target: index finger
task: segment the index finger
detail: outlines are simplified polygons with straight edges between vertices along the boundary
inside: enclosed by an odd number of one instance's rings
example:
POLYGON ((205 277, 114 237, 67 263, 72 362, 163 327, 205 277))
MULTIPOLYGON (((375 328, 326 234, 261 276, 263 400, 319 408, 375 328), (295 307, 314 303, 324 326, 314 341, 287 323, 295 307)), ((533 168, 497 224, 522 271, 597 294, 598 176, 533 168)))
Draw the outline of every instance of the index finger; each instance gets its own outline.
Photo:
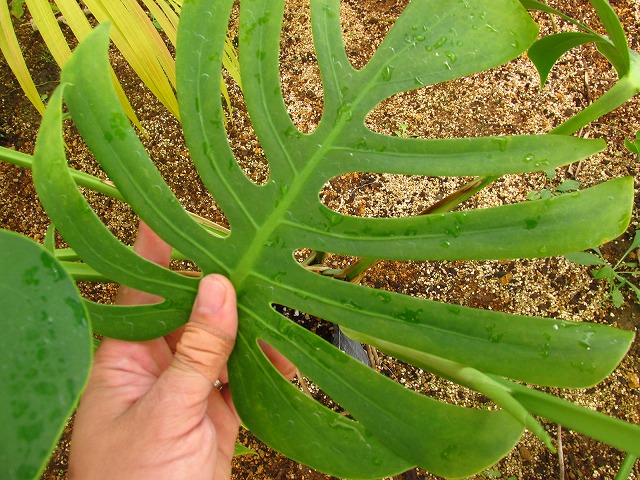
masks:
MULTIPOLYGON (((134 246, 134 250, 138 255, 161 266, 168 268, 170 263, 172 247, 165 242, 144 222, 140 221, 137 237, 134 246)), ((158 303, 163 300, 158 296, 132 289, 126 286, 121 286, 116 296, 116 304, 123 305, 133 305, 158 303)))

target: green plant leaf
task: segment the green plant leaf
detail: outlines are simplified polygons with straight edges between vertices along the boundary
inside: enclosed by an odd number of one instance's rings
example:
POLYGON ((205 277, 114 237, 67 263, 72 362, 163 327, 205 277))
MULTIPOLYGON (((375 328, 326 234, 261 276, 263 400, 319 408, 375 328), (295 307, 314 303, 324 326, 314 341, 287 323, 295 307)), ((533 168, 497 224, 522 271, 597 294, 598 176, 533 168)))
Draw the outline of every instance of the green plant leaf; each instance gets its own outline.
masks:
POLYGON ((541 85, 545 83, 549 72, 558 58, 569 49, 586 42, 593 41, 598 49, 616 69, 620 79, 613 87, 589 106, 554 129, 552 133, 567 135, 571 134, 621 105, 640 91, 640 69, 638 55, 628 47, 624 30, 615 12, 606 0, 590 0, 610 37, 603 36, 559 11, 536 0, 520 0, 521 4, 527 9, 538 10, 557 15, 579 27, 584 32, 566 32, 542 38, 533 45, 529 53, 540 73, 541 85))
POLYGON ((631 289, 635 294, 638 301, 640 301, 640 288, 639 288, 632 283, 628 281, 626 281, 625 285, 631 289))
POLYGON ((532 45, 528 52, 528 56, 535 65, 539 73, 541 87, 545 84, 549 73, 561 56, 574 47, 588 43, 601 41, 602 37, 593 34, 580 32, 564 32, 543 37, 532 45))
POLYGON ((624 298, 622 293, 618 287, 614 287, 611 291, 611 295, 610 293, 612 303, 613 303, 616 308, 620 308, 623 304, 624 302, 624 298))
POLYGON ((596 11, 600 20, 604 26, 613 45, 613 48, 607 48, 603 52, 614 66, 620 76, 624 76, 629 72, 630 66, 630 52, 623 27, 617 15, 607 0, 590 0, 596 11))
POLYGON ((511 395, 531 412, 548 419, 565 427, 589 436, 601 442, 608 444, 621 451, 636 455, 640 455, 640 443, 638 439, 640 435, 640 426, 611 417, 604 414, 539 391, 506 381, 498 377, 493 377, 496 382, 501 383, 511 390, 511 395))
POLYGON ((233 382, 255 408, 249 429, 291 457, 350 478, 374 478, 386 470, 385 476, 401 472, 417 464, 439 475, 462 477, 491 465, 493 458, 502 456, 511 449, 524 428, 505 411, 488 411, 463 408, 434 400, 416 393, 380 375, 332 346, 327 342, 278 314, 262 301, 242 310, 252 320, 243 324, 232 362, 233 382), (280 350, 335 400, 359 421, 351 420, 317 403, 289 384, 268 362, 256 344, 257 336, 280 350), (291 428, 299 432, 301 438, 314 438, 313 442, 290 442, 291 428), (320 429, 329 440, 326 444, 318 441, 317 433, 320 429), (266 391, 275 396, 268 403, 260 400, 266 391), (348 377, 342 374, 347 366, 352 373, 348 377), (397 458, 406 458, 409 464, 398 462, 397 458), (347 452, 351 455, 336 455, 337 451, 347 452), (279 382, 281 389, 272 388, 279 382))
POLYGON ((615 271, 610 265, 606 264, 601 268, 596 270, 592 270, 592 274, 595 279, 607 279, 611 281, 615 280, 615 271))
POLYGON ((253 450, 241 444, 236 443, 235 447, 234 448, 234 456, 245 455, 257 455, 257 453, 253 450))
POLYGON ((580 186, 580 182, 573 180, 569 179, 564 181, 555 188, 559 192, 568 192, 578 190, 580 186))
POLYGON ((632 471, 637 460, 637 456, 632 454, 627 454, 624 459, 616 476, 614 480, 628 480, 632 473, 632 471))
POLYGON ((632 243, 626 251, 622 258, 624 258, 635 249, 639 247, 640 247, 640 230, 636 230, 632 243))
MULTIPOLYGON (((514 445, 528 421, 514 402, 510 412, 467 409, 442 403, 410 391, 374 372, 277 312, 279 304, 330 320, 354 332, 476 369, 482 375, 493 373, 547 385, 591 385, 610 372, 631 344, 631 333, 595 325, 516 316, 453 306, 354 285, 311 273, 295 260, 294 251, 303 248, 374 258, 409 259, 473 259, 539 257, 592 248, 622 233, 629 221, 633 197, 633 179, 616 179, 588 189, 547 199, 481 210, 387 219, 355 218, 338 214, 320 203, 319 192, 332 177, 355 171, 452 176, 497 175, 545 170, 570 163, 603 149, 603 142, 553 135, 434 140, 389 137, 369 131, 363 122, 370 110, 389 95, 496 66, 518 56, 534 41, 538 29, 516 0, 474 2, 411 1, 367 66, 355 71, 343 50, 338 0, 311 0, 312 23, 325 96, 322 121, 314 132, 304 135, 292 124, 281 94, 278 54, 284 0, 242 0, 240 8, 240 60, 244 93, 253 126, 270 163, 270 180, 260 187, 249 181, 236 161, 227 141, 219 89, 231 0, 185 3, 178 34, 177 85, 185 136, 198 172, 231 223, 231 235, 213 235, 184 211, 163 180, 126 119, 108 79, 107 57, 108 30, 99 28, 79 46, 62 73, 65 100, 81 134, 116 187, 149 226, 207 273, 219 272, 230 277, 238 293, 240 325, 236 348, 230 362, 230 383, 238 411, 250 430, 290 457, 340 477, 379 479, 419 465, 443 476, 466 476, 492 465, 514 445), (260 341, 270 344, 291 360, 352 416, 344 417, 301 393, 274 369, 261 350, 260 341)), ((89 266, 110 279, 161 296, 163 303, 133 307, 88 304, 96 330, 118 338, 142 339, 165 334, 186 320, 197 283, 143 260, 119 243, 101 224, 77 190, 66 167, 60 127, 63 89, 53 94, 37 141, 34 177, 41 200, 65 240, 89 266)))
MULTIPOLYGON (((630 70, 630 54, 623 28, 615 12, 606 0, 590 0, 610 37, 606 37, 598 34, 594 30, 559 11, 537 0, 519 0, 526 9, 537 10, 557 15, 580 28, 583 32, 566 32, 543 38, 541 44, 534 44, 534 54, 537 58, 535 62, 537 67, 539 61, 542 68, 538 68, 541 78, 545 80, 549 71, 557 59, 569 49, 584 43, 593 41, 601 52, 613 65, 620 76, 625 76, 630 70), (544 51, 544 47, 549 48, 549 52, 544 51), (582 37, 586 42, 580 41, 582 37)), ((541 80, 542 85, 546 82, 541 80)))
MULTIPOLYGON (((331 279, 300 270, 297 274, 290 273, 292 283, 297 288, 289 288, 281 293, 279 301, 295 309, 331 320, 357 333, 362 340, 376 344, 378 339, 451 360, 483 371, 542 385, 554 385, 568 387, 585 387, 594 384, 610 372, 629 346, 633 336, 628 332, 590 324, 512 315, 423 300, 398 294, 367 289, 344 282, 335 287, 331 279), (315 292, 322 292, 332 287, 332 297, 324 298, 315 292), (516 354, 523 362, 509 362, 516 354), (456 336, 456 343, 450 340, 451 336, 456 336)), ((259 283, 254 283, 251 289, 260 289, 259 283)))
POLYGON ((15 17, 19 19, 21 19, 24 14, 24 6, 25 0, 13 0, 10 2, 11 8, 11 14, 15 17))
POLYGON ((630 68, 627 74, 623 76, 606 92, 586 108, 557 127, 552 130, 552 133, 563 135, 569 135, 574 133, 591 122, 615 109, 640 92, 640 57, 635 51, 630 51, 630 68))
POLYGON ((1 365, 0 374, 0 461, 4 477, 29 479, 38 477, 57 441, 87 379, 92 355, 91 337, 88 318, 75 285, 52 255, 27 238, 5 230, 0 230, 0 270, 4 273, 0 278, 0 327, 2 331, 0 338, 1 365))
POLYGON ((631 153, 640 154, 640 148, 635 144, 637 143, 632 142, 628 139, 625 138, 624 143, 625 146, 631 153))
MULTIPOLYGON (((179 275, 141 258, 115 238, 89 206, 77 187, 66 164, 61 126, 62 104, 62 86, 55 91, 50 100, 51 108, 47 109, 43 117, 42 128, 37 140, 33 169, 33 175, 40 198, 50 206, 48 212, 51 217, 59 220, 57 227, 62 236, 72 242, 77 253, 92 267, 113 280, 131 285, 136 289, 150 292, 165 299, 161 304, 145 307, 111 307, 120 318, 126 314, 134 318, 141 312, 148 312, 156 318, 154 324, 173 330, 186 321, 197 290, 197 280, 179 275), (167 318, 174 319, 167 323, 167 318)), ((120 325, 115 321, 103 329, 99 314, 92 314, 94 331, 112 336, 119 336, 131 331, 131 327, 123 318, 122 333, 112 330, 120 325)), ((136 338, 143 339, 158 337, 153 333, 143 333, 151 327, 151 322, 147 322, 136 338)), ((105 308, 91 304, 90 309, 99 312, 105 308)))
POLYGON ((565 254, 565 258, 572 262, 582 265, 589 266, 597 266, 606 265, 606 262, 600 257, 592 253, 586 252, 575 252, 577 253, 565 254))

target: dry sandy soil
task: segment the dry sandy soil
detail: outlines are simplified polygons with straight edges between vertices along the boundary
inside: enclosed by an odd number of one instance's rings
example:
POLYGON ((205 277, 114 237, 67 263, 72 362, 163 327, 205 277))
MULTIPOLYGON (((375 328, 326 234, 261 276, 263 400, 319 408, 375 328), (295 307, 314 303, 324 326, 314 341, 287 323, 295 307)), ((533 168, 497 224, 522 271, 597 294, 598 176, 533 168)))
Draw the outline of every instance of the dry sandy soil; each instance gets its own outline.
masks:
MULTIPOLYGON (((463 79, 393 97, 369 115, 370 128, 383 133, 436 138, 546 132, 602 94, 615 81, 615 73, 592 47, 582 48, 563 58, 544 89, 539 88, 538 74, 525 56, 499 68, 463 79)), ((624 306, 617 310, 609 301, 607 284, 593 279, 586 269, 559 258, 520 261, 458 262, 384 262, 369 271, 362 283, 376 287, 447 302, 522 314, 604 323, 635 331, 640 324, 638 303, 626 291, 624 306)), ((634 100, 579 132, 583 137, 607 139, 608 150, 571 167, 559 169, 552 181, 544 173, 504 177, 464 204, 461 208, 478 208, 527 200, 527 193, 553 187, 566 179, 576 179, 583 188, 614 177, 634 175, 638 187, 638 158, 623 148, 623 138, 632 137, 640 127, 639 100, 634 100)), ((146 144, 165 177, 187 209, 223 223, 224 217, 196 178, 177 122, 149 93, 117 53, 112 54, 114 65, 148 134, 146 144)), ((337 211, 364 216, 401 216, 415 214, 462 185, 465 179, 452 178, 438 179, 359 173, 338 178, 324 189, 323 200, 337 211)), ((500 478, 537 479, 564 478, 613 478, 622 458, 620 453, 571 431, 562 430, 563 470, 556 454, 552 454, 536 439, 527 433, 512 453, 494 467, 473 478, 500 478)), ((287 1, 286 26, 282 41, 282 82, 292 117, 303 130, 310 131, 318 124, 322 105, 322 92, 310 37, 308 5, 302 0, 287 1)), ((637 339, 625 361, 599 387, 584 390, 555 392, 578 403, 640 424, 640 345, 637 339)), ((341 2, 348 55, 356 67, 362 67, 408 0, 350 0, 341 2)), ((49 222, 36 198, 29 171, 0 163, 0 226, 41 240, 49 222)), ((5 62, 0 60, 0 145, 31 153, 39 117, 24 99, 5 62)), ((235 460, 234 479, 314 479, 331 478, 284 458, 254 438, 244 431, 240 440, 258 453, 235 460)), ((484 403, 486 399, 382 355, 375 368, 402 383, 431 396, 465 405, 484 403)), ((237 88, 233 87, 234 108, 229 133, 233 148, 248 174, 257 182, 265 181, 269 169, 253 134, 237 88)), ((27 24, 19 22, 15 25, 42 95, 51 94, 60 74, 38 36, 27 24)), ((124 205, 87 194, 111 230, 128 243, 135 234, 136 220, 124 205)), ((612 3, 623 21, 633 49, 638 50, 639 7, 636 0, 619 0, 612 3)), ((96 175, 103 175, 79 140, 69 132, 69 164, 96 175)), ((585 23, 599 28, 587 0, 558 0, 550 3, 585 23)), ((70 424, 43 478, 65 478, 70 424)), ((637 207, 630 228, 623 237, 602 248, 608 261, 617 260, 639 227, 637 207)), ((82 285, 85 294, 108 301, 115 290, 114 285, 82 285)), ((329 327, 309 318, 299 320, 326 336, 329 327)), ((420 469, 396 478, 436 478, 420 469)), ((546 33, 553 27, 548 17, 540 16, 540 24, 546 33)), ((556 425, 544 424, 554 437, 559 432, 556 425)), ((638 465, 630 478, 640 478, 638 465)), ((323 392, 314 392, 319 400, 324 400, 323 392)), ((349 259, 334 258, 336 265, 349 259)))

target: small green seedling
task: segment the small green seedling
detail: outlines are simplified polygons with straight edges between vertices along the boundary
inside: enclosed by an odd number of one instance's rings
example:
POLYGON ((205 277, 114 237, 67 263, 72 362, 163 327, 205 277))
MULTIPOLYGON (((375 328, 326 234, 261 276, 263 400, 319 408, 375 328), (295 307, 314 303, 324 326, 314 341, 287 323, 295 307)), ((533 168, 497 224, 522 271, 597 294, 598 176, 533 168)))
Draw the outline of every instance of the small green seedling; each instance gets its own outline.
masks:
POLYGON ((406 123, 402 123, 398 128, 393 131, 393 132, 397 137, 404 138, 415 138, 415 135, 408 133, 408 126, 406 123))
POLYGON ((500 470, 494 469, 487 469, 480 474, 481 477, 488 479, 500 479, 513 480, 517 480, 517 477, 514 476, 504 477, 500 470))
POLYGON ((567 259, 573 262, 581 265, 598 267, 591 270, 591 275, 596 279, 604 279, 608 282, 610 289, 610 298, 613 304, 619 309, 624 303, 622 288, 626 287, 632 290, 640 302, 640 289, 627 278, 640 275, 640 263, 637 257, 637 254, 633 254, 634 250, 640 247, 640 231, 636 231, 634 239, 631 245, 617 263, 613 266, 606 261, 598 248, 592 249, 597 253, 582 252, 566 255, 567 259))
POLYGON ((625 147, 631 152, 640 155, 640 131, 639 129, 636 133, 635 137, 633 140, 627 139, 625 139, 625 147))
POLYGON ((527 200, 543 200, 548 199, 555 196, 559 194, 570 192, 578 190, 580 186, 580 182, 573 180, 569 179, 564 181, 555 187, 545 188, 539 191, 532 191, 527 194, 527 200))
POLYGON ((11 13, 15 18, 20 19, 23 17, 25 9, 25 0, 13 0, 10 5, 10 9, 11 13))

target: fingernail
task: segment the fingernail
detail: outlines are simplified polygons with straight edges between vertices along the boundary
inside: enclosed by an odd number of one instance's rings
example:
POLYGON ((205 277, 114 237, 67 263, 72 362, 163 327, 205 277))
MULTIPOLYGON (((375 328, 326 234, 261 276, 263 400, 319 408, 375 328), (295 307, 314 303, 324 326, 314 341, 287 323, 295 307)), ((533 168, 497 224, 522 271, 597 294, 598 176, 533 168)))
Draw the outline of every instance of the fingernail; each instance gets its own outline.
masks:
POLYGON ((200 283, 198 293, 196 300, 196 309, 201 311, 204 310, 210 313, 214 313, 220 310, 224 304, 226 293, 226 287, 215 275, 210 275, 203 278, 200 283))

